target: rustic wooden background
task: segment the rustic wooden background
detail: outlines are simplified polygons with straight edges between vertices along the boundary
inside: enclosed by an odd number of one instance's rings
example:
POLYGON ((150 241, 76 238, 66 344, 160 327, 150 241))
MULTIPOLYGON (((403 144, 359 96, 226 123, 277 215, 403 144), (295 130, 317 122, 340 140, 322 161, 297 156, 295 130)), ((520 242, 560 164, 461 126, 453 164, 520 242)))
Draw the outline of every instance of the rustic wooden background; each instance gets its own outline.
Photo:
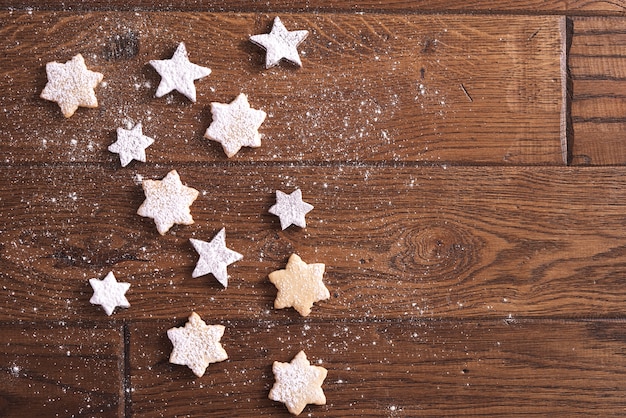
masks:
POLYGON ((625 415, 626 405, 626 1, 448 0, 405 0, 211 1, 120 0, 38 1, 34 8, 0 0, 0 417, 57 416, 289 416, 284 405, 268 399, 274 360, 288 361, 301 349, 329 370, 324 386, 328 405, 306 407, 303 416, 402 416, 625 415), (230 102, 243 91, 253 107, 267 111, 262 148, 244 150, 227 160, 219 144, 203 139, 213 101, 230 102), (46 82, 45 62, 66 60, 81 52, 90 69, 104 73, 104 84, 97 88, 99 109, 81 109, 66 121, 56 104, 38 98, 46 82), (324 262, 331 299, 316 304, 310 317, 271 307, 276 291, 266 275, 282 267, 293 251, 309 262, 324 262), (197 379, 186 367, 169 364, 168 328, 183 325, 193 310, 209 323, 226 325, 223 344, 230 360, 210 365, 205 376, 197 379), (159 236, 152 221, 134 214, 144 198, 140 178, 159 179, 176 168, 184 183, 202 192, 190 210, 196 222, 159 236), (214 73, 196 83, 198 102, 193 104, 176 92, 160 99, 153 97, 160 78, 147 61, 169 58, 180 41, 185 41, 192 62, 210 67, 214 73), (264 71, 264 52, 248 41, 249 35, 268 32, 277 14, 289 29, 308 29, 311 35, 300 47, 303 69, 286 64, 264 71), (228 246, 245 257, 229 267, 230 286, 224 290, 212 276, 191 279, 197 256, 187 239, 208 239, 225 226, 228 246), (117 156, 107 151, 117 127, 138 122, 156 142, 147 151, 148 161, 121 168, 117 156), (89 278, 101 278, 110 271, 132 285, 127 295, 131 306, 107 317, 99 306, 90 305, 89 278), (290 192, 298 187, 315 209, 307 215, 308 228, 280 230, 278 218, 268 213, 277 189, 290 192))

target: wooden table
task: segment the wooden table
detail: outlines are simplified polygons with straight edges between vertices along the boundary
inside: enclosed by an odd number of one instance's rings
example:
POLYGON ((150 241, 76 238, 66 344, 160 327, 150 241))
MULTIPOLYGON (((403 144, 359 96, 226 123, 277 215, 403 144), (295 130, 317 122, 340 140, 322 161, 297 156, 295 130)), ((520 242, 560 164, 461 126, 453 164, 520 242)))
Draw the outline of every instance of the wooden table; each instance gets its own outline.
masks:
POLYGON ((132 0, 39 1, 35 9, 0 0, 0 369, 0 415, 4 417, 68 416, 290 416, 283 404, 269 400, 273 361, 289 361, 300 349, 329 372, 323 386, 328 405, 306 407, 303 416, 403 416, 624 415, 626 409, 626 1, 445 0, 413 1, 198 1, 132 0), (38 98, 46 82, 45 63, 64 62, 81 52, 89 68, 105 75, 96 92, 100 105, 65 119, 56 104, 38 98), (173 169, 201 195, 190 209, 196 223, 159 235, 152 221, 135 214, 144 197, 140 179, 160 179, 173 169), (243 91, 253 107, 267 112, 261 148, 245 148, 229 160, 219 145, 202 137, 211 120, 211 102, 229 103, 243 91), (276 292, 267 275, 283 267, 293 252, 307 262, 326 263, 325 281, 332 298, 316 303, 310 316, 272 308, 276 292), (204 378, 168 361, 172 347, 165 330, 183 325, 194 310, 208 323, 227 327, 222 342, 230 359, 210 365, 204 378), (196 82, 196 104, 177 93, 155 98, 160 77, 147 61, 169 58, 182 40, 193 62, 212 68, 212 75, 196 82), (290 29, 311 31, 300 47, 302 69, 286 63, 265 71, 263 50, 248 41, 250 35, 269 32, 275 15, 290 29), (231 283, 226 290, 211 276, 190 277, 198 257, 188 238, 208 240, 225 226, 227 245, 244 256, 228 268, 231 283), (155 142, 147 151, 148 161, 121 167, 118 156, 107 151, 117 129, 139 122, 155 142), (110 271, 131 286, 127 296, 131 306, 109 316, 92 303, 89 278, 102 278, 110 271), (277 217, 268 212, 278 190, 290 192, 298 188, 315 209, 307 215, 307 229, 292 227, 282 231, 277 217))

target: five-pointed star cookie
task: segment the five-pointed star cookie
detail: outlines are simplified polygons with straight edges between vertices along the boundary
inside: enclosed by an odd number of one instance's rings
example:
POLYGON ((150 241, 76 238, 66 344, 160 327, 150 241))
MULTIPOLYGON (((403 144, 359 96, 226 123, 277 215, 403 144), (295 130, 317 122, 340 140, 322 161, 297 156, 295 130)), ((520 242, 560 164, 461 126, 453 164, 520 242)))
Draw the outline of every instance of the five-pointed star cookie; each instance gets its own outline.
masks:
POLYGON ((253 147, 260 147, 261 143, 261 136, 258 131, 258 129, 265 119, 266 115, 264 111, 250 108, 246 94, 240 93, 234 101, 228 104, 214 102, 211 104, 212 122, 206 131, 204 136, 211 140, 221 143, 226 154, 229 158, 236 154, 242 146, 253 147))
POLYGON ((78 54, 65 63, 52 62, 46 63, 47 83, 40 96, 41 98, 58 103, 64 116, 67 118, 71 117, 80 106, 90 108, 94 108, 98 107, 98 102, 93 89, 103 80, 103 74, 88 70, 81 54, 78 54))
POLYGON ((172 328, 166 332, 173 346, 169 361, 174 364, 185 365, 189 367, 197 377, 203 376, 209 364, 219 362, 226 360, 228 356, 221 344, 220 341, 224 333, 225 327, 221 325, 208 325, 203 321, 199 315, 193 312, 189 317, 187 322, 184 327, 172 328))
POLYGON ((301 413, 307 404, 326 405, 326 398, 321 386, 327 375, 327 370, 319 366, 312 366, 308 360, 304 351, 300 351, 292 360, 289 364, 276 361, 273 364, 273 372, 275 376, 275 382, 269 394, 269 399, 282 402, 286 405, 290 413, 297 415, 301 413))
POLYGON ((130 283, 118 282, 112 272, 109 272, 104 279, 100 280, 93 278, 89 280, 89 282, 93 289, 94 293, 90 300, 90 303, 101 305, 109 317, 117 306, 121 307, 128 308, 130 305, 125 295, 130 286, 130 283))
POLYGON ((189 225, 194 223, 193 219, 190 213, 190 205, 195 201, 198 196, 199 192, 195 189, 183 185, 176 170, 172 170, 161 180, 143 180, 142 185, 146 198, 136 213, 141 216, 153 218, 159 233, 163 235, 175 224, 180 224, 189 225))
POLYGON ((134 159, 142 162, 146 161, 145 149, 154 143, 154 139, 144 135, 142 131, 142 124, 138 123, 133 128, 129 130, 121 128, 117 128, 117 140, 107 148, 109 151, 119 154, 121 164, 124 168, 134 159))
POLYGON ((302 43, 308 35, 308 31, 304 30, 288 31, 283 24, 279 17, 275 17, 272 29, 269 34, 262 34, 250 36, 250 40, 266 50, 266 69, 278 65, 281 59, 285 59, 301 67, 302 65, 297 49, 300 43, 302 43))
POLYGON ((225 240, 225 228, 222 228, 209 243, 201 240, 190 238, 191 243, 200 256, 200 258, 192 274, 193 278, 212 273, 217 280, 226 288, 228 284, 227 266, 243 258, 242 255, 226 247, 225 240))
POLYGON ((276 198, 277 202, 269 209, 269 212, 279 217, 282 230, 283 230, 293 224, 302 228, 306 227, 305 215, 313 209, 313 205, 307 203, 302 200, 302 193, 300 189, 297 189, 289 195, 279 190, 276 191, 276 198))
POLYGON ((189 61, 185 45, 182 41, 178 46, 174 54, 171 59, 161 60, 151 60, 150 63, 160 75, 162 78, 156 93, 156 97, 161 97, 170 92, 176 90, 184 95, 193 102, 196 102, 196 91, 194 81, 209 75, 212 71, 208 68, 194 64, 189 61))
POLYGON ((298 311, 302 317, 310 314, 311 308, 315 302, 330 298, 330 293, 322 281, 325 268, 325 265, 321 263, 309 264, 305 263, 298 255, 294 253, 290 257, 287 264, 286 269, 275 271, 269 274, 269 279, 276 287, 278 291, 274 304, 275 309, 280 309, 288 307, 292 307, 298 311))

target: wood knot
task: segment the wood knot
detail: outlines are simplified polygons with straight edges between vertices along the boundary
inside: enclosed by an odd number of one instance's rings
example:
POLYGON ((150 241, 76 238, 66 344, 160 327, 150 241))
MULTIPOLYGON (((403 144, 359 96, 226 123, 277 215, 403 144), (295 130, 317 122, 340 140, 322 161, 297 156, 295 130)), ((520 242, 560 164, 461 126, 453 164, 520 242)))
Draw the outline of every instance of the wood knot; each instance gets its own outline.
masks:
POLYGON ((129 32, 114 35, 108 38, 104 50, 103 55, 106 60, 117 60, 134 58, 139 52, 139 45, 140 47, 139 37, 137 33, 131 30, 127 31, 129 32))
POLYGON ((423 40, 421 44, 422 48, 421 52, 424 54, 430 54, 435 53, 438 45, 438 40, 429 36, 426 36, 423 40))
POLYGON ((419 229, 407 230, 404 240, 403 250, 392 258, 392 264, 396 269, 407 272, 420 272, 424 274, 447 275, 458 275, 476 265, 482 246, 481 241, 462 225, 448 221, 434 220, 425 227, 419 229))
POLYGON ((266 260, 270 260, 278 262, 286 261, 285 257, 289 257, 295 250, 293 243, 285 239, 285 237, 281 234, 276 233, 272 234, 268 234, 262 241, 263 241, 261 252, 266 260))

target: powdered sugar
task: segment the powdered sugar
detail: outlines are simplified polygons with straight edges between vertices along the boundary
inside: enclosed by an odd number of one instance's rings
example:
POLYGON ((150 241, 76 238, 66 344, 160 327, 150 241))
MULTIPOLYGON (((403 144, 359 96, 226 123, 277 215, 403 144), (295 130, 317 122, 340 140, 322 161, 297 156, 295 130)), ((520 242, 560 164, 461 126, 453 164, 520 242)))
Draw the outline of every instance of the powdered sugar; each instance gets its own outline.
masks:
POLYGON ((266 115, 264 111, 250 108, 246 94, 240 93, 234 101, 229 104, 217 103, 212 103, 211 110, 213 117, 213 121, 206 131, 204 136, 209 139, 218 142, 222 144, 224 151, 228 157, 232 157, 243 147, 261 147, 261 136, 258 131, 258 129, 265 119, 266 115))
POLYGON ((98 102, 93 89, 103 80, 103 74, 91 71, 87 69, 84 59, 81 54, 78 54, 69 61, 64 64, 56 62, 51 62, 46 64, 46 69, 48 81, 40 97, 47 100, 53 101, 58 103, 64 116, 68 118, 73 115, 79 106, 93 108, 98 107, 98 102))
POLYGON ((313 209, 313 205, 307 203, 302 200, 302 193, 300 189, 297 189, 289 195, 279 190, 276 191, 276 204, 269 209, 269 212, 277 216, 279 216, 282 230, 283 230, 293 224, 302 228, 306 227, 305 215, 313 209))
POLYGON ((171 170, 162 181, 149 180, 144 180, 142 184, 146 197, 144 201, 137 211, 137 215, 153 218, 160 234, 163 235, 175 224, 180 224, 189 225, 194 223, 193 219, 190 212, 190 205, 195 201, 198 196, 199 192, 195 189, 183 185, 176 170, 171 170))
POLYGON ((134 159, 142 162, 146 161, 145 149, 154 143, 154 139, 144 135, 143 136, 142 125, 143 124, 139 123, 131 129, 117 128, 117 141, 108 147, 109 151, 119 154, 120 160, 122 167, 126 166, 134 159))
POLYGON ((226 288, 228 284, 227 266, 230 264, 242 259, 242 255, 226 247, 225 242, 225 229, 222 228, 209 243, 198 239, 190 239, 191 243, 199 254, 200 258, 192 274, 194 278, 207 274, 213 274, 218 281, 226 288))
POLYGON ((211 69, 194 64, 189 61, 185 45, 182 41, 178 46, 172 58, 167 60, 151 60, 150 63, 156 70, 160 74, 162 78, 156 93, 156 97, 161 97, 170 92, 176 90, 184 95, 194 103, 196 100, 196 90, 193 81, 207 76, 211 73, 211 69))
POLYGON ((304 30, 288 31, 283 24, 279 17, 275 17, 273 26, 271 32, 267 34, 254 35, 249 38, 252 42, 266 49, 266 68, 270 68, 279 64, 281 59, 285 59, 301 67, 302 65, 297 49, 298 45, 303 42, 308 35, 308 31, 304 30))
POLYGON ((208 325, 201 319, 199 315, 193 312, 189 317, 187 322, 184 327, 178 328, 172 328, 167 331, 167 334, 174 347, 169 360, 172 364, 186 365, 199 377, 203 376, 209 364, 226 360, 228 356, 220 342, 226 328, 221 325, 208 325))
POLYGON ((269 394, 269 398, 276 401, 283 402, 291 413, 297 415, 301 413, 307 404, 311 404, 324 405, 327 401, 321 386, 327 375, 327 370, 319 366, 311 366, 304 351, 300 351, 290 363, 283 363, 275 361, 273 364, 273 371, 276 380, 269 394))
POLYGON ((99 280, 94 278, 90 279, 89 281, 94 291, 93 297, 89 300, 91 304, 100 304, 107 314, 107 315, 111 315, 116 307, 121 307, 128 308, 130 305, 125 295, 130 286, 129 283, 118 282, 112 272, 109 272, 103 280, 99 280))

